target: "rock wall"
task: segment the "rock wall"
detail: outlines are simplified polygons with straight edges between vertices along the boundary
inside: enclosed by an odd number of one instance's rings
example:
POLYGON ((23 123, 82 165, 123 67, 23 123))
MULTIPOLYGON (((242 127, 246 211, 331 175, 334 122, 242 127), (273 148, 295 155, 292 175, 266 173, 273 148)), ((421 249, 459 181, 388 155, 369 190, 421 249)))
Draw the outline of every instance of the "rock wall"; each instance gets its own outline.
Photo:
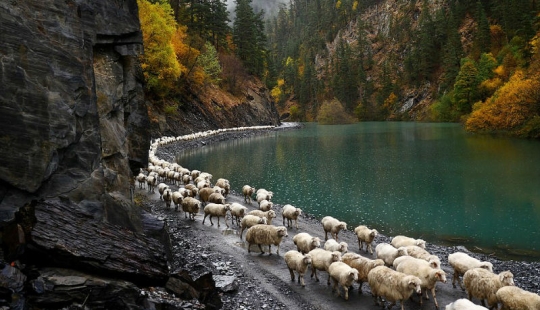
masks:
POLYGON ((0 27, 2 34, 2 43, 0 47, 0 140, 3 146, 0 150, 0 226, 13 220, 18 209, 30 201, 63 196, 85 208, 90 208, 106 221, 135 229, 142 228, 135 211, 129 209, 130 170, 146 164, 149 136, 146 130, 149 124, 143 93, 141 72, 138 67, 137 55, 143 50, 136 1, 65 0, 46 0, 42 1, 1 1, 0 6, 0 27))

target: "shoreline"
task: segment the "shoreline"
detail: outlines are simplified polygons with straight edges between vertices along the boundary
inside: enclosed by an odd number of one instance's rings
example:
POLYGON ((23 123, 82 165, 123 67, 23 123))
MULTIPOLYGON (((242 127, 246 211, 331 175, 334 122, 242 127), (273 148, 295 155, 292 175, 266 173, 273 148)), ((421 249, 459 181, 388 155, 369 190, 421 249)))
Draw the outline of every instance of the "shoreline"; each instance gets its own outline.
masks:
MULTIPOLYGON (((494 271, 510 270, 514 275, 514 279, 517 286, 522 288, 531 292, 540 293, 540 274, 537 273, 540 268, 540 262, 519 261, 511 260, 504 260, 489 254, 473 252, 463 246, 455 246, 439 245, 428 243, 426 250, 440 257, 442 265, 449 266, 447 260, 448 254, 458 251, 469 253, 470 255, 479 259, 491 262, 494 266, 494 271)), ((212 143, 268 133, 277 130, 300 128, 302 124, 297 124, 297 126, 281 127, 273 129, 256 130, 252 132, 233 132, 221 133, 215 136, 202 139, 183 142, 176 142, 161 146, 156 151, 157 157, 174 163, 175 155, 183 150, 204 146, 212 143)), ((319 229, 320 224, 315 216, 303 213, 301 218, 304 223, 313 227, 311 229, 319 229)), ((233 190, 229 197, 234 197, 234 200, 239 200, 244 206, 243 197, 233 190)), ((376 244, 383 242, 389 242, 390 238, 386 236, 380 235, 375 240, 376 244)), ((358 253, 356 245, 350 243, 349 248, 358 253)), ((191 169, 197 169, 203 171, 204 167, 187 167, 191 169)), ((295 233, 294 229, 289 231, 289 238, 295 233)), ((275 210, 280 210, 281 205, 275 205, 275 210)), ((279 220, 275 225, 281 225, 279 220)), ((214 176, 215 180, 220 176, 214 176)), ((447 277, 449 280, 448 273, 450 275, 447 270, 447 277)))

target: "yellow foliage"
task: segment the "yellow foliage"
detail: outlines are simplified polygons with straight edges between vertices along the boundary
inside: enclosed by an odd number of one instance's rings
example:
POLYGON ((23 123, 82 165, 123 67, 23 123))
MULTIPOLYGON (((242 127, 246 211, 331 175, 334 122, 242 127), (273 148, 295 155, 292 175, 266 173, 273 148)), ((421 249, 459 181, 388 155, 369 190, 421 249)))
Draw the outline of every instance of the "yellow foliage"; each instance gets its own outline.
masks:
POLYGON ((352 10, 355 11, 357 10, 359 2, 357 0, 353 2, 352 10))
POLYGON ((341 0, 338 0, 335 5, 336 9, 339 9, 340 8, 342 3, 341 0))
POLYGON ((331 101, 327 101, 323 102, 318 114, 317 119, 318 123, 322 125, 345 124, 353 123, 354 119, 351 115, 347 114, 342 105, 336 98, 331 101))
POLYGON ((271 95, 275 102, 279 102, 280 101, 283 94, 282 90, 281 89, 278 83, 278 85, 274 87, 271 91, 271 95))
POLYGON ((281 78, 277 80, 277 86, 281 87, 284 86, 285 82, 286 81, 282 78, 281 78))
POLYGON ((506 71, 503 65, 499 65, 498 67, 494 69, 494 73, 500 77, 503 77, 507 75, 506 71))
POLYGON ((535 79, 526 78, 521 71, 516 71, 507 83, 503 86, 490 98, 483 103, 479 104, 475 104, 475 108, 466 122, 466 129, 473 132, 490 131, 508 131, 517 130, 533 117, 539 113, 538 108, 538 103, 540 99, 540 82, 535 79))

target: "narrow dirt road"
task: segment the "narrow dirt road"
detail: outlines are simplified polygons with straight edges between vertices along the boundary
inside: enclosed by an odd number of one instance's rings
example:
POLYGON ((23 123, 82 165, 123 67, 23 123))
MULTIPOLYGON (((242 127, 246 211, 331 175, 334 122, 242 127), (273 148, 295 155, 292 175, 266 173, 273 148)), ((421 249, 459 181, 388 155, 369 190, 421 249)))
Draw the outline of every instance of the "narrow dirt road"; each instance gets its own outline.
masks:
MULTIPOLYGON (((172 233, 173 244, 179 244, 178 248, 188 246, 189 252, 195 255, 194 259, 199 260, 215 267, 216 274, 223 273, 223 269, 238 277, 239 289, 235 292, 222 294, 223 309, 378 309, 382 308, 375 305, 367 283, 363 283, 362 292, 358 293, 358 284, 355 283, 347 301, 337 295, 326 283, 327 275, 324 271, 320 273, 320 283, 311 278, 308 271, 305 277, 306 287, 302 288, 299 283, 291 281, 290 275, 283 258, 284 253, 297 248, 291 240, 296 233, 305 232, 324 240, 324 232, 320 223, 315 219, 304 216, 299 219, 299 229, 288 228, 288 236, 281 244, 279 255, 276 255, 276 247, 272 246, 272 254, 261 254, 257 246, 252 246, 251 253, 247 253, 247 244, 239 239, 239 229, 236 225, 229 228, 220 220, 221 227, 217 228, 217 222, 214 217, 214 226, 210 225, 209 217, 202 225, 203 216, 202 210, 193 222, 184 218, 183 212, 176 212, 172 209, 166 209, 164 202, 159 200, 158 194, 151 194, 150 198, 153 211, 167 220, 176 233, 172 233)), ((443 262, 442 268, 447 274, 447 283, 437 283, 437 298, 440 308, 444 308, 447 304, 460 298, 466 298, 466 293, 452 287, 451 282, 452 273, 446 261, 446 257, 440 257, 443 262)), ((348 226, 349 230, 340 232, 338 240, 347 242, 351 251, 373 259, 375 257, 363 251, 359 251, 356 237, 352 231, 353 227, 348 226)), ((424 300, 422 307, 415 295, 415 300, 404 301, 405 309, 436 309, 433 300, 424 300)), ((245 204, 242 197, 230 194, 227 198, 228 203, 238 202, 254 210, 258 203, 245 204)), ((275 206, 274 209, 278 215, 273 224, 282 226, 281 206, 275 206)), ((375 243, 388 242, 387 237, 376 238, 375 243)), ((228 217, 227 221, 230 226, 232 221, 228 217)))

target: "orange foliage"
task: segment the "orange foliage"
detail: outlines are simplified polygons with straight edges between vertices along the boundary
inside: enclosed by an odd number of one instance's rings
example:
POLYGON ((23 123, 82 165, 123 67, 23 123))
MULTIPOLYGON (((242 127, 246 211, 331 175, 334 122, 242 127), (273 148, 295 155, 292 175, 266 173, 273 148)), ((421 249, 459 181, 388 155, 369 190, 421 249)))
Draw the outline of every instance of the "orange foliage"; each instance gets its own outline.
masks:
POLYGON ((483 103, 478 103, 474 105, 474 110, 466 122, 466 129, 473 132, 492 131, 510 131, 517 130, 532 118, 540 112, 538 103, 540 99, 540 81, 536 79, 526 78, 521 71, 516 71, 507 83, 503 86, 490 98, 483 103))

